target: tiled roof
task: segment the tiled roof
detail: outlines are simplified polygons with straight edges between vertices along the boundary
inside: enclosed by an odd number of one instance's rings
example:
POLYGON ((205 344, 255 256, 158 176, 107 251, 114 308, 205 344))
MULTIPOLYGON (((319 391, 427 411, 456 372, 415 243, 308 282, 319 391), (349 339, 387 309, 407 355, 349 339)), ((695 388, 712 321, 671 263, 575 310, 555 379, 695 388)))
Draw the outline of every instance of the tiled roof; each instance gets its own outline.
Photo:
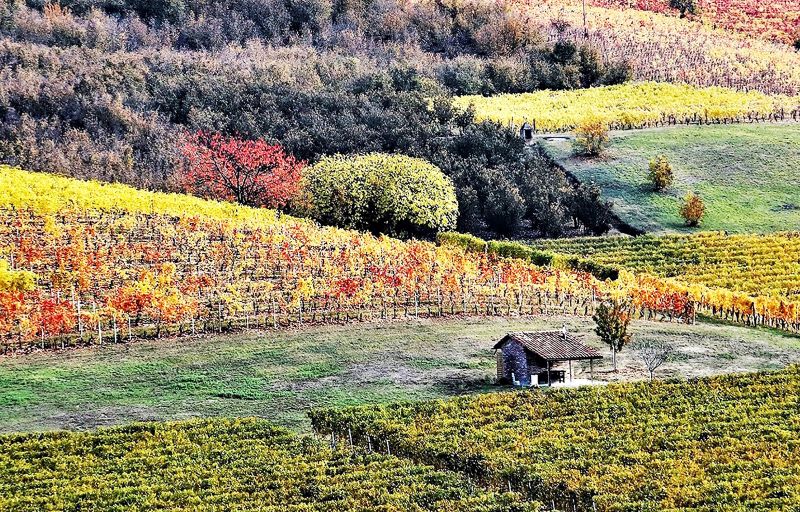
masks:
POLYGON ((538 355, 544 359, 553 361, 568 360, 598 359, 602 357, 597 350, 584 344, 577 338, 561 330, 555 331, 521 332, 509 333, 494 346, 495 350, 501 348, 505 342, 512 338, 528 350, 538 355))

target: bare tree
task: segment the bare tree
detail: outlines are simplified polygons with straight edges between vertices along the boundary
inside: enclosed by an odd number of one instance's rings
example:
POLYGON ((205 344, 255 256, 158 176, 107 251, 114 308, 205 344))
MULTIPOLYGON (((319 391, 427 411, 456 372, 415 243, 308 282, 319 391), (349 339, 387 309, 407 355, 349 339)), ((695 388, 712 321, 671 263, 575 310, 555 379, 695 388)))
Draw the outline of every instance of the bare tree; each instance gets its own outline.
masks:
POLYGON ((665 341, 649 339, 645 339, 635 343, 632 348, 635 353, 638 354, 649 372, 650 380, 653 380, 655 370, 657 369, 668 360, 673 352, 673 347, 665 341))

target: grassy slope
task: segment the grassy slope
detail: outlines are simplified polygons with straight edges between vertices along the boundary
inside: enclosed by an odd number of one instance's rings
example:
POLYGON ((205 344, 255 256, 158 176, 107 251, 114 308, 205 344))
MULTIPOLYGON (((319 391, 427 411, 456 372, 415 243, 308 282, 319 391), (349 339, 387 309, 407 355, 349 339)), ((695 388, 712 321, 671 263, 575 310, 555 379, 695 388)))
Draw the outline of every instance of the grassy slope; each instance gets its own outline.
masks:
POLYGON ((614 134, 612 146, 605 157, 597 160, 588 160, 572 157, 570 143, 564 139, 547 141, 546 146, 558 160, 583 181, 594 181, 603 188, 606 197, 612 199, 620 216, 631 224, 653 232, 691 232, 682 225, 678 212, 681 199, 687 191, 692 190, 702 195, 707 205, 707 216, 699 229, 738 232, 767 232, 787 230, 800 230, 800 124, 780 125, 733 125, 673 128, 614 134), (675 185, 662 194, 653 193, 647 185, 648 160, 660 153, 666 154, 672 163, 675 173, 675 185))
MULTIPOLYGON (((299 431, 309 428, 304 412, 314 407, 339 406, 446 397, 462 393, 487 391, 496 366, 490 345, 506 331, 557 328, 564 323, 597 346, 590 319, 543 318, 539 319, 422 321, 405 324, 318 327, 301 332, 242 334, 228 337, 184 340, 174 343, 148 342, 0 359, 0 431, 37 430, 59 428, 80 429, 146 419, 180 419, 195 416, 261 416, 299 431)), ((637 337, 666 338, 678 348, 677 358, 659 372, 660 376, 684 377, 780 367, 791 362, 800 362, 800 340, 775 333, 724 325, 701 324, 693 326, 638 321, 633 328, 637 337)), ((644 379, 643 367, 627 352, 622 352, 622 373, 611 376, 604 367, 595 375, 601 378, 644 379)), ((578 377, 584 369, 576 367, 578 377)))

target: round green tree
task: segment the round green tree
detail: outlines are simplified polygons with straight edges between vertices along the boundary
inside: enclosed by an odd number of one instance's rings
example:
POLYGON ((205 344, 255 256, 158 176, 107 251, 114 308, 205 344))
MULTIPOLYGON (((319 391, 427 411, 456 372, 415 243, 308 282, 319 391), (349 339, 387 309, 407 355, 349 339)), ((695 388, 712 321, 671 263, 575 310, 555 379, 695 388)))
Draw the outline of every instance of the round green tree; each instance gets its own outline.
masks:
POLYGON ((311 215, 322 223, 402 237, 417 236, 430 237, 438 232, 454 229, 458 214, 458 205, 453 184, 437 167, 423 160, 400 155, 374 153, 365 155, 351 156, 338 155, 325 158, 304 170, 304 186, 311 215))

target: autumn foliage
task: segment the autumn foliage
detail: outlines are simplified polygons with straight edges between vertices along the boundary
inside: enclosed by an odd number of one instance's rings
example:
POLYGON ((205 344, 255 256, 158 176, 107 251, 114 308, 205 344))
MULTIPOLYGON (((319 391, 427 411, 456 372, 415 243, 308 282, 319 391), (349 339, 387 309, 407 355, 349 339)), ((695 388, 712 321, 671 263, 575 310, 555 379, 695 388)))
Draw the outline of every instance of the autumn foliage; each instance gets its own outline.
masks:
POLYGON ((576 153, 587 156, 597 156, 603 153, 610 141, 609 131, 606 122, 598 118, 593 119, 589 119, 581 123, 575 130, 575 141, 574 141, 576 153))
POLYGON ((407 242, 319 225, 262 208, 250 208, 227 202, 212 202, 185 195, 145 192, 122 186, 80 181, 0 167, 0 247, 6 247, 5 281, 25 284, 0 291, 0 351, 122 341, 135 336, 158 337, 165 334, 223 332, 236 328, 278 328, 298 324, 407 317, 452 315, 591 314, 594 304, 615 287, 621 294, 642 297, 633 304, 644 312, 654 305, 669 318, 687 318, 685 296, 668 287, 653 291, 653 284, 645 283, 648 295, 637 280, 607 284, 582 271, 538 266, 526 260, 418 241, 407 242))
POLYGON ((705 206, 703 200, 696 194, 689 192, 685 197, 680 210, 680 213, 688 226, 697 226, 700 222, 705 214, 705 206))
POLYGON ((199 131, 188 136, 181 149, 184 160, 184 168, 180 178, 180 185, 183 191, 196 194, 209 199, 232 201, 248 206, 274 208, 284 208, 299 191, 303 163, 287 153, 278 145, 271 145, 262 140, 248 140, 236 137, 228 137, 218 133, 199 131))
POLYGON ((671 186, 673 184, 674 178, 673 170, 668 158, 664 155, 659 155, 649 162, 649 178, 655 190, 660 192, 671 186))
POLYGON ((632 0, 592 0, 590 4, 603 7, 633 8, 668 14, 674 13, 683 17, 688 15, 721 28, 782 43, 791 44, 800 30, 800 4, 794 0, 632 0))
MULTIPOLYGON (((546 265, 523 255, 398 240, 334 228, 326 228, 263 208, 250 208, 227 202, 213 202, 186 195, 139 191, 123 185, 81 181, 0 166, 0 247, 6 247, 0 262, 0 319, 0 352, 90 343, 117 342, 135 336, 227 331, 239 327, 285 327, 308 323, 445 315, 591 315, 598 304, 611 296, 629 299, 633 317, 693 321, 697 308, 705 314, 751 325, 767 325, 796 332, 800 330, 800 303, 786 297, 761 295, 758 287, 740 292, 723 280, 701 285, 645 274, 649 270, 625 263, 635 274, 620 270, 616 280, 598 280, 579 265, 546 265)), ((797 279, 797 271, 788 266, 784 284, 797 279)), ((625 239, 614 237, 594 240, 615 245, 625 239)), ((772 263, 781 261, 772 250, 765 258, 772 263)), ((792 239, 785 236, 779 247, 791 248, 792 239)), ((745 252, 745 261, 762 262, 745 252)))

